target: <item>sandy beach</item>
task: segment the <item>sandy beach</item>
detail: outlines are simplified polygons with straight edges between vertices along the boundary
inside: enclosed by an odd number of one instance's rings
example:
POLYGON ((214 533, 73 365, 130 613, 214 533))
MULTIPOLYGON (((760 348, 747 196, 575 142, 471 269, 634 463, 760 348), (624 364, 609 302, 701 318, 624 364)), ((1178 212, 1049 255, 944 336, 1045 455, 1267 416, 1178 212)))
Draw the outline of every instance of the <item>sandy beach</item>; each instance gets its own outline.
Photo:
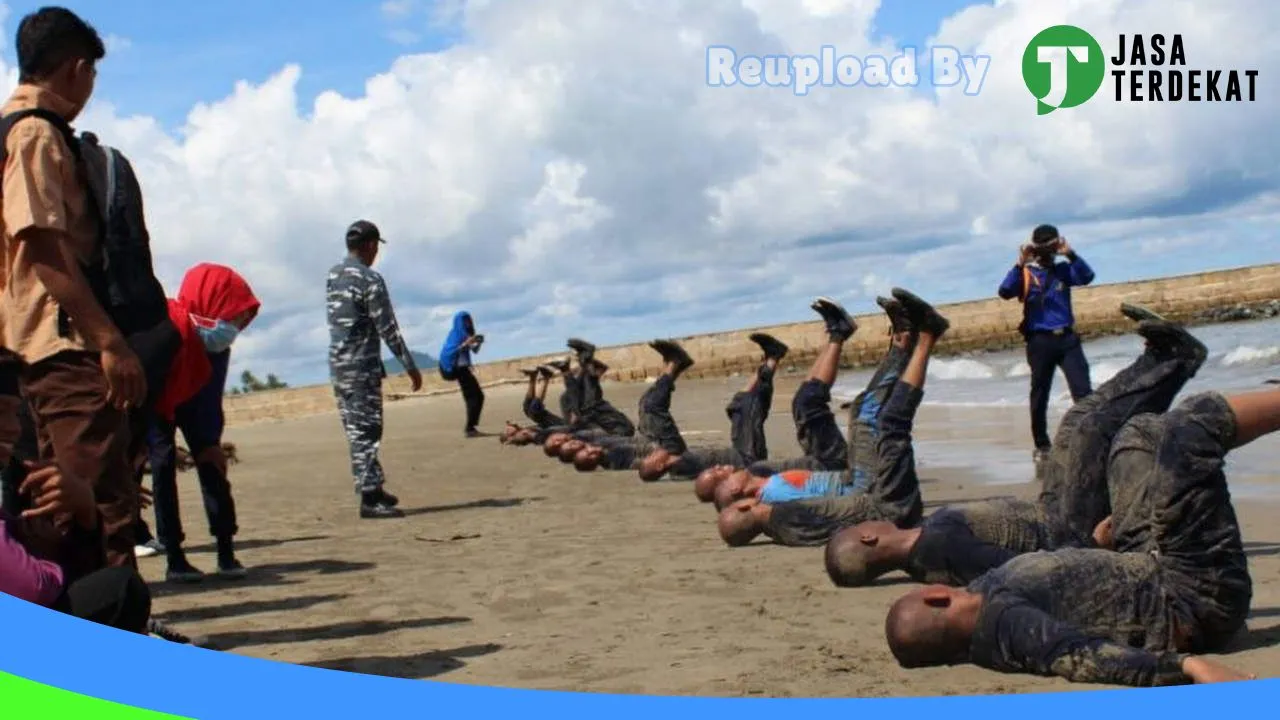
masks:
MULTIPOLYGON (((882 640, 885 609, 907 586, 899 575, 864 590, 837 590, 827 581, 819 550, 761 545, 731 550, 718 541, 712 509, 695 501, 688 483, 642 484, 633 473, 579 474, 530 448, 502 448, 495 438, 462 439, 460 397, 447 395, 388 403, 382 461, 409 517, 391 521, 358 520, 342 434, 335 414, 231 428, 227 439, 237 444, 241 462, 232 468, 248 580, 168 586, 159 557, 139 561, 155 592, 155 614, 223 651, 326 668, 414 679, 549 689, 652 694, 852 697, 1026 692, 1096 688, 962 667, 909 671, 898 669, 882 640)), ((1255 584, 1253 615, 1229 662, 1264 677, 1280 677, 1280 502, 1264 497, 1238 503, 1255 584)), ((980 427, 987 442, 1026 446, 1023 407, 973 409, 930 406, 927 399, 917 423, 917 437, 966 444, 980 427)), ((673 410, 691 442, 728 440, 723 405, 741 379, 682 381, 673 410)), ((929 506, 986 497, 1034 495, 1036 484, 992 484, 971 471, 932 461, 920 469, 929 506)), ((208 571, 214 564, 195 476, 180 475, 184 520, 194 564, 208 571)), ((780 380, 768 431, 774 458, 797 452, 788 407, 798 378, 780 380)), ((483 429, 497 432, 503 419, 519 417, 520 386, 490 388, 483 429)), ((643 385, 606 386, 614 403, 632 414, 643 385)))

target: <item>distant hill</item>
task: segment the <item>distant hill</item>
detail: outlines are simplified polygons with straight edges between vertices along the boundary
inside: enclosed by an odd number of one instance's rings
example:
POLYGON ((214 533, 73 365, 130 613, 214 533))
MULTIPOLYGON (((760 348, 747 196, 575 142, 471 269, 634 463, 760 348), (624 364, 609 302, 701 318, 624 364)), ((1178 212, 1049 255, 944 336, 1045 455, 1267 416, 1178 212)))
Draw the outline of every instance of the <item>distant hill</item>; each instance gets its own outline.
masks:
MULTIPOLYGON (((438 361, 435 357, 427 353, 411 352, 412 356, 420 371, 437 367, 438 361)), ((401 363, 393 357, 384 360, 387 373, 392 375, 404 373, 404 369, 401 363)))

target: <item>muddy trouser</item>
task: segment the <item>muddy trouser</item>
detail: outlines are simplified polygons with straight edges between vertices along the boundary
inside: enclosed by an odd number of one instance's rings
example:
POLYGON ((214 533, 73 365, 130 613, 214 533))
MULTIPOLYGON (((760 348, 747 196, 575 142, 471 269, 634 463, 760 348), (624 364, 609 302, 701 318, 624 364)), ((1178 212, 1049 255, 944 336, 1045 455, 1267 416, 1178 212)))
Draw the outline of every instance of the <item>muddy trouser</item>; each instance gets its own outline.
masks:
POLYGON ((597 428, 612 436, 621 437, 633 437, 636 433, 636 429, 631 420, 615 407, 605 400, 601 400, 591 406, 585 407, 581 412, 579 426, 586 428, 597 428))
POLYGON ((847 470, 848 454, 848 445, 838 426, 830 405, 830 386, 818 380, 812 379, 800 384, 792 401, 792 410, 797 432, 797 438, 804 455, 814 460, 819 470, 847 470))
POLYGON ((765 432, 765 424, 771 410, 774 388, 773 381, 774 371, 766 365, 761 365, 757 372, 754 390, 736 393, 725 408, 731 425, 730 429, 732 446, 743 458, 746 465, 766 460, 768 456, 767 440, 765 432))
POLYGON ((1163 567, 1162 583, 1187 653, 1219 652, 1244 624, 1252 596, 1252 585, 1238 522, 1223 469, 1226 455, 1235 443, 1236 419, 1224 396, 1213 392, 1188 397, 1164 415, 1138 414, 1116 435, 1110 455, 1109 479, 1116 551, 1154 553, 1163 567))
POLYGON ((923 391, 903 383, 897 383, 888 397, 878 419, 877 460, 875 471, 865 491, 844 495, 781 503, 773 506, 767 529, 771 538, 782 545, 807 546, 824 544, 837 530, 867 521, 884 520, 905 528, 918 526, 923 516, 923 506, 916 469, 912 434, 914 418, 923 397, 923 391))
POLYGON ((638 431, 641 436, 673 455, 681 455, 689 450, 671 413, 671 403, 675 385, 674 377, 664 373, 643 393, 638 403, 639 419, 638 431))
POLYGON ((564 388, 559 398, 559 405, 562 417, 567 421, 579 412, 581 406, 582 388, 582 381, 581 376, 566 372, 562 377, 564 388))
POLYGON ((912 354, 913 346, 901 348, 891 344, 888 351, 865 388, 852 402, 849 409, 847 442, 848 452, 847 466, 853 473, 852 479, 855 485, 865 486, 874 472, 876 461, 876 441, 878 437, 878 418, 890 394, 896 385, 912 354))
POLYGON ((382 488, 385 478, 379 457, 380 444, 383 436, 383 402, 381 373, 376 370, 357 371, 336 374, 331 378, 342 424, 348 442, 351 468, 356 493, 372 493, 382 488))
POLYGON ((541 428, 564 426, 566 420, 548 411, 543 401, 536 397, 526 397, 523 403, 523 411, 527 418, 541 428))
POLYGON ((1149 348, 1131 364, 1068 410, 1059 427, 1051 453, 1043 468, 1043 483, 1039 501, 1051 526, 1051 542, 1056 546, 1091 546, 1095 526, 1111 514, 1107 483, 1109 456, 1113 440, 1130 418, 1143 413, 1164 413, 1198 368, 1184 359, 1161 359, 1149 348))

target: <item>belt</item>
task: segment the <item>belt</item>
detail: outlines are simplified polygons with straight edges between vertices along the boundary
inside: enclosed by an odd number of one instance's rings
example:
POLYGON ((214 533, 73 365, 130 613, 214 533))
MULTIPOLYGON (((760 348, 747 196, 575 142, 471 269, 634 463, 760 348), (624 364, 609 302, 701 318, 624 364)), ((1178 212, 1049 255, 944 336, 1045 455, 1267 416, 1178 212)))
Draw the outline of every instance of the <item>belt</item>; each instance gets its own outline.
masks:
POLYGON ((1073 329, 1069 327, 1065 328, 1061 328, 1052 330, 1039 330, 1033 331, 1033 334, 1047 334, 1060 337, 1073 333, 1073 329))

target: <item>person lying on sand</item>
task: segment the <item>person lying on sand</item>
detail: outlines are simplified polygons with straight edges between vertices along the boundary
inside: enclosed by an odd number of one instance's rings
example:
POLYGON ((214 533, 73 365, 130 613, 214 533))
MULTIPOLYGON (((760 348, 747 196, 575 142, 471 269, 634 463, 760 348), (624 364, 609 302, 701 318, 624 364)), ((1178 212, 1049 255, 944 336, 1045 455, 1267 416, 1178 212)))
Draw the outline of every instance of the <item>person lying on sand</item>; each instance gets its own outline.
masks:
POLYGON ((1107 462, 1115 437, 1132 418, 1144 413, 1166 413, 1178 394, 1207 358, 1207 349, 1185 329, 1163 320, 1142 309, 1126 305, 1121 311, 1141 323, 1137 331, 1147 340, 1142 355, 1067 412, 1059 427, 1053 448, 1043 468, 1043 489, 1037 502, 1004 499, 947 507, 935 511, 917 528, 905 529, 873 520, 837 531, 826 547, 826 568, 834 584, 843 588, 867 585, 888 572, 901 571, 918 582, 962 587, 1018 555, 1041 550, 1105 546, 1111 510, 1107 479, 1107 462))
POLYGON ((597 428, 613 436, 632 437, 636 434, 636 427, 629 418, 605 399, 600 379, 609 369, 607 365, 595 358, 596 346, 580 338, 570 338, 567 344, 577 355, 579 388, 577 392, 577 406, 572 413, 567 414, 578 427, 597 428))
POLYGON ((674 389, 674 373, 686 360, 687 354, 677 343, 659 340, 652 345, 663 357, 667 368, 641 400, 642 431, 659 446, 641 460, 637 471, 643 481, 653 481, 669 475, 679 479, 691 479, 707 468, 723 464, 748 465, 767 459, 768 454, 765 425, 771 409, 773 394, 773 377, 779 362, 790 351, 786 345, 768 334, 754 333, 748 338, 760 347, 764 356, 761 364, 744 389, 733 396, 725 409, 730 421, 731 446, 691 448, 685 443, 670 413, 671 396, 674 389))
POLYGON ((545 405, 545 398, 552 378, 558 371, 548 364, 540 367, 520 370, 528 378, 528 385, 522 407, 525 416, 540 428, 561 427, 567 425, 565 419, 550 412, 545 405))
MULTIPOLYGON (((797 392, 792 407, 798 437, 806 450, 832 448, 820 457, 804 457, 748 463, 727 463, 705 468, 695 476, 695 495, 703 502, 714 501, 716 486, 734 473, 742 470, 744 479, 754 476, 766 477, 789 470, 853 469, 853 484, 864 487, 874 469, 876 426, 879 413, 908 360, 914 336, 909 330, 906 316, 898 300, 880 297, 876 300, 890 318, 890 340, 888 350, 864 390, 852 401, 841 405, 841 409, 848 411, 848 436, 844 443, 844 464, 833 468, 832 456, 839 454, 840 442, 814 442, 814 438, 831 438, 833 431, 838 437, 838 427, 829 408, 829 389, 826 400, 819 391, 821 383, 813 383, 805 393, 797 392)), ((810 377, 826 372, 830 367, 815 362, 810 377)))
MULTIPOLYGON (((768 478, 753 497, 731 500, 718 517, 717 526, 722 539, 731 546, 746 545, 762 534, 783 545, 809 546, 822 544, 839 528, 870 520, 884 521, 896 527, 913 527, 921 521, 923 506, 915 465, 911 427, 923 395, 929 359, 935 344, 949 328, 949 322, 929 305, 907 291, 895 289, 893 293, 906 312, 914 332, 912 355, 878 416, 875 473, 866 490, 838 480, 841 473, 793 471, 768 478)), ((733 492, 732 480, 722 483, 716 494, 733 492)))
POLYGON ((1017 556, 962 589, 933 584, 907 594, 891 605, 884 631, 890 650, 903 668, 966 663, 1004 672, 1060 676, 1070 681, 1132 686, 1153 686, 1249 679, 1253 677, 1198 656, 1222 651, 1245 623, 1252 596, 1252 582, 1223 467, 1227 453, 1280 428, 1280 388, 1227 396, 1216 393, 1194 394, 1165 414, 1140 414, 1129 420, 1113 441, 1108 470, 1115 551, 1075 548, 1017 556))

